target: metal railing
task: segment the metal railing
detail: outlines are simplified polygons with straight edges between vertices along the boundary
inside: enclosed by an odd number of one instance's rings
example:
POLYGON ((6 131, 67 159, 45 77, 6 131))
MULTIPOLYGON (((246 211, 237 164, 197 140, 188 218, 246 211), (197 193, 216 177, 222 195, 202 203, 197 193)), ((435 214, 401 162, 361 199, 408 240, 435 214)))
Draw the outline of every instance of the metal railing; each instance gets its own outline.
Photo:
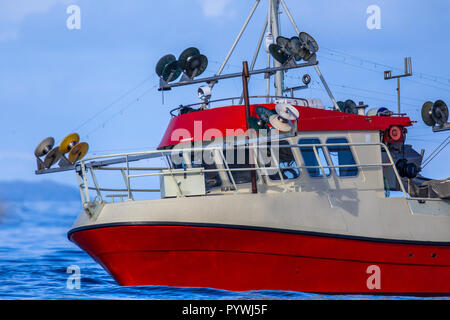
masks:
MULTIPOLYGON (((322 179, 328 179, 325 169, 335 172, 331 169, 346 168, 367 168, 374 167, 383 168, 390 167, 393 171, 404 197, 408 199, 420 199, 418 198, 410 198, 404 186, 388 148, 382 143, 333 143, 276 145, 272 142, 270 146, 266 144, 262 145, 251 145, 234 146, 230 148, 216 147, 188 148, 116 154, 97 156, 81 160, 76 164, 76 168, 82 202, 90 202, 90 191, 96 191, 95 201, 104 201, 104 196, 114 199, 118 197, 133 201, 135 193, 151 193, 162 191, 156 188, 131 188, 131 180, 144 177, 161 177, 168 176, 173 178, 176 185, 179 186, 174 176, 181 173, 170 162, 170 157, 174 155, 179 156, 183 153, 192 154, 196 152, 219 152, 221 163, 212 169, 185 167, 182 173, 187 174, 194 172, 206 174, 223 172, 228 179, 227 183, 231 186, 232 191, 238 193, 244 188, 239 188, 233 177, 233 172, 256 170, 262 176, 267 176, 269 170, 279 173, 280 181, 271 181, 280 184, 286 191, 290 191, 287 181, 283 177, 282 171, 289 169, 307 170, 312 169, 319 169, 322 173, 322 179), (385 151, 389 159, 389 163, 359 163, 344 165, 323 165, 320 160, 318 149, 331 146, 362 147, 366 146, 379 147, 385 151), (278 161, 274 155, 274 148, 295 148, 312 148, 318 166, 304 165, 280 167, 278 161), (225 158, 223 151, 228 149, 252 149, 257 152, 252 152, 254 167, 231 168, 225 158), (125 186, 121 188, 106 188, 99 185, 96 174, 97 171, 120 171, 125 186), (156 159, 161 158, 166 162, 166 166, 146 167, 131 166, 130 164, 145 159, 156 159), (276 166, 260 166, 261 160, 259 150, 269 150, 276 166), (93 186, 88 186, 88 172, 89 170, 93 186), (106 192, 123 192, 127 194, 111 194, 105 195, 106 192), (120 163, 125 164, 124 166, 111 166, 120 163), (131 174, 138 171, 146 173, 131 174)), ((186 196, 178 186, 178 197, 186 196)), ((296 164, 300 162, 295 160, 296 164)))
MULTIPOLYGON (((283 96, 269 95, 255 95, 253 96, 249 96, 250 99, 266 99, 266 103, 270 103, 269 99, 273 102, 275 99, 279 99, 298 100, 303 101, 305 107, 310 107, 309 102, 306 98, 292 97, 283 96)), ((212 104, 220 102, 229 101, 231 102, 231 105, 237 105, 241 105, 240 100, 243 98, 240 96, 238 97, 230 97, 218 99, 208 101, 208 105, 210 108, 212 104), (239 102, 236 104, 235 101, 239 102)), ((170 110, 169 112, 172 117, 178 116, 174 112, 178 111, 183 108, 188 108, 201 106, 205 103, 203 102, 194 103, 185 105, 181 105, 178 107, 170 110)), ((258 103, 252 103, 252 105, 256 105, 258 103)))

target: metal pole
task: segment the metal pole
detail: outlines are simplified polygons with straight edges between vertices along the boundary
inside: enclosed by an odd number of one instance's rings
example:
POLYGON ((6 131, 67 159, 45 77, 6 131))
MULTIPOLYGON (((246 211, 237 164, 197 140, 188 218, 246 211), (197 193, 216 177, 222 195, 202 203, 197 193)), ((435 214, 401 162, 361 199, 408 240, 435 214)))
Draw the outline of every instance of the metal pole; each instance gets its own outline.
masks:
MULTIPOLYGON (((249 15, 244 23, 244 24, 235 40, 231 48, 228 53, 219 69, 219 70, 216 75, 220 75, 234 50, 242 35, 245 30, 255 11, 259 4, 260 0, 256 0, 256 1, 249 15)), ((216 82, 215 81, 211 82, 210 86, 212 89, 216 82)))
POLYGON ((243 69, 242 76, 243 90, 245 105, 245 111, 246 121, 247 131, 249 128, 250 108, 249 99, 248 84, 249 72, 248 65, 247 61, 243 61, 243 69))
MULTIPOLYGON (((250 128, 249 124, 250 112, 250 108, 248 88, 248 83, 249 73, 247 61, 243 61, 243 66, 242 79, 244 96, 245 106, 246 123, 247 133, 248 133, 250 128)), ((251 175, 252 193, 256 194, 257 193, 256 174, 255 170, 253 170, 255 166, 251 160, 252 158, 253 160, 253 151, 250 147, 248 151, 249 153, 249 160, 250 164, 249 165, 252 170, 251 171, 251 175)))
MULTIPOLYGON (((314 65, 315 69, 319 77, 329 96, 332 101, 334 109, 339 111, 339 108, 336 101, 321 72, 318 66, 314 65)), ((301 33, 293 18, 284 0, 280 0, 283 7, 291 23, 297 34, 301 33)))
MULTIPOLYGON (((268 18, 267 16, 257 45, 256 50, 253 57, 252 62, 250 66, 250 70, 253 71, 259 52, 261 48, 262 40, 263 42, 265 32, 267 28, 268 22, 268 18)), ((239 104, 242 104, 243 98, 243 92, 239 101, 239 104)), ((250 80, 249 78, 248 80, 250 80)))
POLYGON ((95 186, 96 192, 97 190, 97 195, 102 203, 103 201, 101 193, 96 177, 94 173, 94 169, 92 167, 90 171, 91 173, 91 175, 95 186))
POLYGON ((314 67, 322 82, 322 83, 326 90, 330 98, 331 99, 335 110, 340 110, 334 97, 323 76, 317 64, 313 66, 314 67))
POLYGON ((86 169, 84 161, 82 161, 81 164, 81 170, 83 182, 85 190, 85 198, 86 202, 90 202, 90 198, 88 184, 86 174, 86 169))
MULTIPOLYGON (((164 87, 159 88, 158 90, 166 90, 170 88, 178 87, 182 86, 189 85, 206 82, 207 83, 214 82, 225 79, 240 77, 242 76, 242 72, 238 72, 236 73, 228 74, 210 77, 203 78, 199 78, 187 81, 182 81, 165 84, 164 87)), ((317 64, 319 62, 307 62, 303 63, 300 63, 293 66, 288 65, 276 67, 260 69, 249 71, 250 75, 273 73, 280 71, 302 68, 312 66, 317 64)), ((283 97, 281 95, 276 97, 283 97)))
POLYGON ((261 45, 263 41, 265 32, 267 28, 268 22, 268 17, 266 17, 264 25, 257 45, 255 53, 253 57, 252 62, 250 66, 250 70, 253 71, 261 46, 261 45))
POLYGON ((397 80, 397 87, 398 107, 398 114, 401 114, 401 110, 400 91, 400 78, 412 76, 412 71, 411 58, 409 57, 405 57, 404 61, 405 69, 405 73, 400 75, 392 76, 392 71, 385 71, 384 74, 384 79, 387 80, 396 78, 397 80))
POLYGON ((397 85, 398 102, 398 114, 402 113, 401 112, 401 108, 400 95, 400 78, 397 78, 397 83, 398 87, 397 85))
MULTIPOLYGON (((134 200, 133 197, 130 186, 130 182, 129 167, 128 154, 126 157, 126 164, 127 174, 126 172, 127 177, 126 181, 128 192, 128 197, 130 200, 134 200)), ((124 174, 124 171, 121 172, 124 174)))
POLYGON ((296 32, 298 35, 300 32, 300 31, 297 26, 287 6, 284 0, 281 0, 281 3, 288 17, 296 32))
POLYGON ((82 179, 80 175, 82 173, 78 173, 77 171, 77 178, 79 186, 79 189, 82 203, 83 205, 86 201, 85 202, 85 197, 83 191, 83 183, 82 179))
MULTIPOLYGON (((266 91, 267 95, 266 102, 269 103, 270 97, 269 99, 270 93, 270 75, 268 75, 266 81, 266 91)), ((267 53, 267 68, 270 68, 270 65, 271 57, 270 53, 267 53)))
MULTIPOLYGON (((278 21, 278 16, 279 0, 268 0, 271 1, 270 12, 272 31, 272 33, 275 40, 279 36, 278 21)), ((278 70, 275 74, 275 83, 274 81, 276 92, 276 96, 282 96, 283 94, 282 80, 283 76, 283 72, 278 70)), ((281 66, 281 63, 274 59, 274 67, 278 67, 281 66)))

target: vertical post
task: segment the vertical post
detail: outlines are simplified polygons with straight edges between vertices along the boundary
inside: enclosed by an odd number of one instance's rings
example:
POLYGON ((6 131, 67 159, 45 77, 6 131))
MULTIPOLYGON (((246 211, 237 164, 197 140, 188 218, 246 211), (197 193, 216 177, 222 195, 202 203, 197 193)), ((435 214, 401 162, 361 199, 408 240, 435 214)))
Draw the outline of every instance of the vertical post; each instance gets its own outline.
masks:
MULTIPOLYGON (((127 173, 126 180, 128 192, 128 197, 130 200, 134 200, 133 197, 130 186, 129 168, 129 162, 128 155, 126 155, 126 159, 127 173)), ((124 171, 121 172, 124 174, 124 171)))
POLYGON ((243 91, 245 107, 246 123, 247 129, 249 129, 249 122, 248 122, 250 115, 249 97, 248 86, 249 70, 247 61, 243 61, 243 70, 242 75, 243 91))
MULTIPOLYGON (((266 31, 269 17, 268 16, 265 20, 265 22, 259 39, 258 42, 250 67, 250 70, 253 71, 259 52, 261 48, 261 45, 263 41, 265 32, 266 31)), ((243 96, 243 92, 239 101, 239 104, 242 104, 243 96)))
POLYGON ((85 201, 85 197, 83 191, 83 182, 81 176, 81 172, 77 172, 77 178, 79 186, 79 188, 82 204, 85 205, 83 204, 87 201, 85 201))
POLYGON ((397 87, 398 103, 398 114, 402 113, 401 112, 400 94, 400 78, 397 78, 397 87))
POLYGON ((93 181, 97 192, 97 195, 101 202, 103 202, 102 196, 101 193, 96 177, 94 173, 94 169, 92 167, 91 170, 90 170, 93 181))
MULTIPOLYGON (((248 134, 250 128, 249 124, 250 112, 250 106, 249 99, 248 84, 249 72, 248 65, 247 61, 244 61, 243 64, 242 81, 243 85, 243 89, 245 108, 245 114, 247 134, 248 134)), ((257 193, 256 174, 255 170, 253 170, 255 166, 253 163, 253 152, 252 148, 248 148, 249 155, 249 159, 251 171, 251 175, 252 193, 257 193)))
POLYGON ((81 170, 82 176, 85 192, 85 198, 86 202, 90 202, 89 188, 88 185, 86 174, 86 168, 83 160, 81 163, 81 170))
POLYGON ((396 78, 397 80, 397 87, 398 107, 398 114, 402 113, 401 112, 400 91, 400 78, 412 76, 412 71, 411 58, 409 57, 405 57, 404 62, 405 67, 405 71, 404 74, 393 76, 392 75, 392 71, 389 70, 384 72, 384 79, 387 80, 396 78))
MULTIPOLYGON (((272 2, 271 3, 269 15, 271 20, 271 24, 272 31, 271 29, 274 39, 276 40, 279 35, 278 20, 278 18, 279 0, 268 0, 272 2)), ((283 72, 278 70, 275 74, 275 81, 274 81, 276 92, 275 90, 275 95, 278 96, 282 96, 283 94, 283 72)), ((282 63, 280 63, 274 59, 274 67, 280 67, 282 63)))
MULTIPOLYGON (((270 93, 270 75, 267 75, 266 84, 266 93, 267 97, 266 99, 266 103, 269 103, 270 101, 270 97, 269 99, 270 93)), ((270 67, 271 56, 270 53, 267 53, 267 68, 271 68, 270 67)))

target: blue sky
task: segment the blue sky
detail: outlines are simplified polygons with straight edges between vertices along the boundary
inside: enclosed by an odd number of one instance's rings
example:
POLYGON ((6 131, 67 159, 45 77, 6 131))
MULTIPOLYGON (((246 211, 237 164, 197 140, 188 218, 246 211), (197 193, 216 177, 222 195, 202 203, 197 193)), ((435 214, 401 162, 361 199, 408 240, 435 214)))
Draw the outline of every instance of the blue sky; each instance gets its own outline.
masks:
MULTIPOLYGON (((253 4, 254 0, 168 0, 164 1, 146 0, 112 1, 100 0, 0 0, 0 135, 2 139, 0 145, 0 180, 29 180, 50 179, 76 184, 74 173, 35 176, 34 147, 45 137, 54 136, 58 143, 65 135, 75 130, 90 144, 90 155, 110 152, 148 150, 157 146, 169 120, 169 110, 181 104, 196 102, 196 86, 181 88, 166 93, 163 106, 161 93, 157 91, 158 79, 154 72, 155 64, 162 55, 169 53, 177 55, 186 47, 197 46, 209 59, 208 76, 216 72, 253 4), (66 26, 67 6, 77 4, 81 10, 81 30, 69 30, 66 26)), ((432 133, 421 121, 420 110, 424 101, 442 99, 450 105, 450 40, 450 2, 441 0, 420 1, 416 0, 317 0, 313 1, 285 0, 300 29, 312 34, 318 42, 320 67, 338 100, 351 99, 368 103, 371 107, 384 106, 396 111, 395 81, 384 81, 383 71, 395 66, 393 74, 402 72, 404 56, 412 56, 414 77, 402 80, 403 109, 418 124, 409 131, 408 143, 412 143, 418 151, 423 148, 429 154, 449 133, 432 133), (372 4, 381 8, 381 30, 369 30, 365 24, 369 16, 365 11, 372 4)), ((251 60, 267 9, 263 0, 224 73, 240 71, 243 60, 251 60)), ((436 178, 450 176, 448 161, 450 154, 448 148, 424 169, 424 175, 436 178)), ((240 95, 240 79, 220 82, 213 93, 215 98, 240 95)), ((312 87, 302 93, 306 97, 318 97, 330 104, 312 69, 312 87)), ((250 83, 250 94, 264 93, 264 79, 255 77, 250 83)), ((290 37, 296 34, 282 12, 281 34, 290 37)), ((297 85, 302 73, 290 71, 286 85, 297 85)), ((257 66, 265 67, 265 53, 258 60, 257 66)))

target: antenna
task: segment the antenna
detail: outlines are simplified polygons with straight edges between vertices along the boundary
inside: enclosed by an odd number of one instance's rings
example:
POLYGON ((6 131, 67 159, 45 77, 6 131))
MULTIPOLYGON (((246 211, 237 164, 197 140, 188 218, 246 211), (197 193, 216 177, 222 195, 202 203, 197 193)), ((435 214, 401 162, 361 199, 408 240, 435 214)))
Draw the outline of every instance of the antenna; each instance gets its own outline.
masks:
POLYGON ((400 78, 412 76, 412 72, 411 57, 405 57, 404 61, 405 67, 405 73, 401 75, 393 76, 392 75, 392 71, 389 70, 384 72, 384 79, 387 80, 396 78, 397 80, 397 85, 398 105, 398 114, 401 114, 400 93, 400 78))

